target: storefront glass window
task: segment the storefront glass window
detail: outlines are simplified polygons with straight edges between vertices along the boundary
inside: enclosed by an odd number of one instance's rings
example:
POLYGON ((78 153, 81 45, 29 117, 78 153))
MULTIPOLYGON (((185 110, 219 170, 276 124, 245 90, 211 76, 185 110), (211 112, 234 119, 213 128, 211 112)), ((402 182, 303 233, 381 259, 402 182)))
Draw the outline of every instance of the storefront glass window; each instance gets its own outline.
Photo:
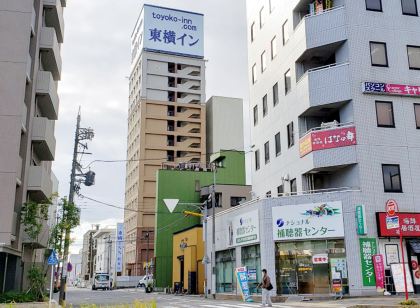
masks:
POLYGON ((251 293, 261 293, 261 289, 258 289, 257 286, 261 280, 261 272, 260 249, 260 245, 252 245, 254 246, 242 247, 241 251, 241 255, 242 261, 241 265, 246 266, 248 271, 249 277, 248 275, 249 281, 249 286, 251 293))
POLYGON ((348 279, 344 240, 322 240, 318 241, 303 241, 280 243, 276 243, 276 272, 277 292, 280 294, 326 294, 331 293, 331 279, 333 272, 340 272, 342 279, 343 289, 344 293, 348 293, 348 279))
POLYGON ((221 293, 226 293, 226 292, 230 293, 234 291, 236 287, 236 281, 234 273, 235 269, 235 250, 233 249, 228 250, 216 252, 216 292, 221 293))

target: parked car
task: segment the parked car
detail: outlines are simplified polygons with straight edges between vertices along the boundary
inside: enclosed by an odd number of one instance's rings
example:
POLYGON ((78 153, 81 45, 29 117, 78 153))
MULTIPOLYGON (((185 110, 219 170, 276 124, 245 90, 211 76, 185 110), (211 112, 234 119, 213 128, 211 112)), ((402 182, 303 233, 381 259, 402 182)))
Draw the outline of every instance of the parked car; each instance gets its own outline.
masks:
POLYGON ((142 277, 139 281, 137 287, 143 287, 152 286, 154 285, 154 281, 153 276, 154 275, 150 274, 142 277))

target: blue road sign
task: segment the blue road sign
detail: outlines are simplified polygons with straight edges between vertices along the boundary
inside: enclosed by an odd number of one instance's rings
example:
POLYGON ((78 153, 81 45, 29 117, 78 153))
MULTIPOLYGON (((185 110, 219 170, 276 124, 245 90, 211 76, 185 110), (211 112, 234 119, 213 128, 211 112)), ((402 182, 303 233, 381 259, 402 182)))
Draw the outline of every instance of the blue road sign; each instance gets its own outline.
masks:
POLYGON ((58 260, 56 254, 54 250, 52 250, 51 254, 48 259, 48 265, 56 265, 58 264, 58 260))

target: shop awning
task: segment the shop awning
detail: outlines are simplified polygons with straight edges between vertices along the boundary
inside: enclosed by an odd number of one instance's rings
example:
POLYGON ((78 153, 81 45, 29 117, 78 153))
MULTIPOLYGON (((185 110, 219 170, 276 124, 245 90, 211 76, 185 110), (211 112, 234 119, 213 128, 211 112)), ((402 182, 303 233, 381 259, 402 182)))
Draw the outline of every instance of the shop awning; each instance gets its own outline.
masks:
POLYGON ((412 249, 416 254, 420 254, 420 240, 410 240, 409 243, 412 249))

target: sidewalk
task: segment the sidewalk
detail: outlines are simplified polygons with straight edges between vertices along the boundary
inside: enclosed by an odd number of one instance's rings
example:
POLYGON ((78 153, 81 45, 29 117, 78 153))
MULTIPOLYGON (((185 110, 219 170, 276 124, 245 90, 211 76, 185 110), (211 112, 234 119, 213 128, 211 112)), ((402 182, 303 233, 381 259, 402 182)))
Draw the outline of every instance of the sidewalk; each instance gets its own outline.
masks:
MULTIPOLYGON (((416 306, 403 306, 398 304, 406 299, 404 296, 376 296, 374 297, 359 297, 347 298, 340 300, 333 300, 335 299, 327 300, 319 300, 303 301, 295 299, 288 299, 285 304, 290 304, 294 306, 305 307, 335 307, 358 308, 378 308, 411 307, 420 307, 420 305, 416 306)), ((420 304, 420 297, 416 296, 410 296, 410 298, 420 304)))

